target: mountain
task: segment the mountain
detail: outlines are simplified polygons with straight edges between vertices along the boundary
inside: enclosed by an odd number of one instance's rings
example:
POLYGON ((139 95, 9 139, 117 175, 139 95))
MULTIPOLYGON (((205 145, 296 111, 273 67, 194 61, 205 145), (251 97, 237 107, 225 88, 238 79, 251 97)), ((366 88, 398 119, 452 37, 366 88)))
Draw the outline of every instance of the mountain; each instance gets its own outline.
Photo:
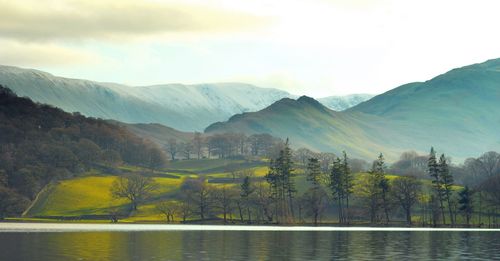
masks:
POLYGON ((317 150, 337 152, 345 150, 355 157, 374 158, 378 152, 383 152, 388 159, 396 159, 402 151, 411 149, 426 152, 434 145, 438 150, 458 159, 475 156, 490 150, 500 150, 500 93, 500 58, 479 64, 475 64, 452 70, 428 81, 407 84, 375 97, 345 111, 337 112, 330 110, 311 98, 302 97, 297 100, 283 99, 263 110, 253 113, 246 113, 234 116, 227 121, 214 124, 207 128, 206 132, 244 131, 249 133, 266 132, 281 138, 289 137, 296 147, 302 146, 317 150))
POLYGON ((205 129, 205 133, 221 133, 231 131, 241 131, 248 134, 263 133, 268 133, 274 136, 284 138, 290 138, 292 144, 295 148, 304 147, 319 151, 333 152, 339 154, 344 150, 349 151, 350 154, 360 158, 372 158, 377 151, 383 151, 387 149, 382 143, 378 143, 373 134, 385 132, 384 124, 370 124, 371 122, 384 121, 381 117, 360 113, 344 113, 331 110, 312 98, 303 96, 296 100, 285 98, 260 111, 235 115, 226 122, 215 123, 205 129))
POLYGON ((277 89, 263 88, 241 83, 229 83, 189 85, 175 84, 135 87, 111 83, 106 83, 58 77, 42 71, 6 66, 0 66, 0 84, 9 88, 20 96, 26 96, 37 102, 53 105, 69 112, 79 112, 87 116, 116 120, 129 123, 160 123, 180 130, 187 131, 201 130, 212 122, 226 120, 234 114, 261 109, 284 97, 291 97, 289 93, 277 89))
POLYGON ((352 95, 340 96, 331 96, 317 99, 320 102, 327 107, 333 110, 338 111, 342 111, 352 107, 358 104, 367 100, 368 100, 375 96, 371 94, 350 94, 352 95))

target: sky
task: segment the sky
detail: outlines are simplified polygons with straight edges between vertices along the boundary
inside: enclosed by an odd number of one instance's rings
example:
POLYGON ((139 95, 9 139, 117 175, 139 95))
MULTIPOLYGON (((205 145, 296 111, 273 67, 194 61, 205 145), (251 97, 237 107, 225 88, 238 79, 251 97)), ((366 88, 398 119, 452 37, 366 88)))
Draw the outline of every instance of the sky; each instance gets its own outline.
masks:
POLYGON ((500 1, 494 0, 463 1, 459 0, 258 0, 116 0, 65 0, 0 0, 0 64, 39 69, 60 76, 126 84, 136 86, 171 83, 189 84, 223 82, 242 82, 285 90, 293 94, 320 97, 358 93, 378 94, 409 82, 424 81, 451 69, 500 57, 500 40, 498 11, 500 7, 500 1))

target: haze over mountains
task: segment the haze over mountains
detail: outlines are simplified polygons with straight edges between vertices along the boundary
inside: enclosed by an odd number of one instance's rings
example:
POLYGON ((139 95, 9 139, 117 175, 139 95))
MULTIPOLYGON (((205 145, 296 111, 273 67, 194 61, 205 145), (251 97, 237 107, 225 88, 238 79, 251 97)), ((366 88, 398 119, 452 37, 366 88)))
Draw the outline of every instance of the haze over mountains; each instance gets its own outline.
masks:
MULTIPOLYGON (((160 123, 184 131, 200 131, 214 122, 226 120, 231 116, 238 113, 260 110, 285 97, 296 97, 284 91, 270 88, 260 88, 249 84, 237 83, 206 84, 192 85, 172 84, 138 87, 134 87, 112 83, 106 83, 57 77, 45 72, 8 66, 0 66, 0 84, 8 87, 20 96, 26 96, 38 102, 53 105, 69 112, 79 112, 83 115, 107 119, 112 119, 129 123, 160 123)), ((369 98, 365 95, 355 96, 324 98, 325 102, 334 109, 342 110, 369 98)))
POLYGON ((431 146, 435 146, 439 151, 460 159, 471 156, 476 156, 488 150, 500 150, 500 58, 479 64, 475 64, 452 70, 428 81, 407 84, 380 95, 342 112, 334 112, 309 97, 302 97, 297 100, 284 99, 259 112, 236 115, 226 122, 213 124, 205 130, 210 133, 223 132, 230 130, 251 133, 266 132, 279 137, 289 137, 295 144, 317 150, 339 152, 343 150, 349 151, 353 156, 365 158, 375 158, 378 152, 382 152, 390 159, 395 159, 402 151, 412 149, 427 152, 431 146))
POLYGON ((293 147, 306 147, 314 150, 339 153, 343 150, 347 151, 354 157, 369 159, 375 158, 382 151, 390 161, 396 159, 401 152, 408 150, 428 151, 431 146, 457 159, 476 156, 488 150, 500 150, 500 58, 452 70, 427 81, 406 84, 372 98, 368 95, 355 95, 341 98, 329 97, 316 100, 305 96, 298 98, 278 89, 266 89, 239 83, 190 85, 173 84, 142 87, 132 87, 123 85, 62 78, 38 71, 5 66, 0 66, 0 84, 5 85, 21 96, 28 96, 36 101, 53 105, 68 111, 78 111, 86 115, 132 123, 160 123, 170 127, 152 124, 126 125, 130 130, 159 144, 165 143, 167 136, 176 137, 180 140, 189 140, 191 134, 179 130, 205 130, 207 134, 225 132, 266 133, 283 138, 290 137, 293 147))

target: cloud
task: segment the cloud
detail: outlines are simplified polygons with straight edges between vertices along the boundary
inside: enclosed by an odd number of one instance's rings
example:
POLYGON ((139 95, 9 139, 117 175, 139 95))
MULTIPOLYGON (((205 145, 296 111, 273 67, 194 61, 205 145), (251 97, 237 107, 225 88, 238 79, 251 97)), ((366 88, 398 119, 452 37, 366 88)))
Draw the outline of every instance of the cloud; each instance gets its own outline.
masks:
POLYGON ((112 1, 108 0, 94 1, 76 0, 58 1, 42 0, 38 1, 30 0, 13 1, 9 0, 0 0, 0 37, 15 39, 23 41, 37 41, 77 39, 107 39, 142 36, 177 32, 225 32, 249 30, 266 23, 266 19, 255 15, 200 5, 187 5, 180 2, 137 1, 131 0, 112 1))
POLYGON ((77 50, 52 44, 21 43, 13 41, 0 41, 0 62, 5 65, 28 66, 50 66, 94 64, 102 62, 101 58, 91 53, 80 50, 77 50))

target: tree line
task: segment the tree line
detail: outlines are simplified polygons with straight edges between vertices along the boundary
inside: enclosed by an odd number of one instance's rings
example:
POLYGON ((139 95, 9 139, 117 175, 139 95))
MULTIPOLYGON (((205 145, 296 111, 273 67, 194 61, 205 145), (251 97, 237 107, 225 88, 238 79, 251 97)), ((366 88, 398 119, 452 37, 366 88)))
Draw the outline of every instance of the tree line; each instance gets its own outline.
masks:
POLYGON ((209 136, 205 136, 198 132, 195 132, 191 140, 183 142, 173 138, 168 139, 164 149, 169 156, 170 160, 185 159, 205 159, 218 158, 223 159, 241 157, 268 157, 277 154, 282 144, 282 140, 265 133, 259 134, 253 134, 248 136, 242 133, 217 133, 209 136))
POLYGON ((438 156, 433 147, 426 159, 426 178, 422 179, 412 175, 389 175, 383 154, 379 155, 367 172, 359 174, 352 171, 349 158, 346 152, 332 159, 326 164, 317 158, 311 157, 303 164, 294 162, 295 156, 287 140, 277 155, 269 161, 268 173, 263 177, 255 177, 252 172, 246 172, 240 183, 218 184, 208 182, 203 177, 185 179, 180 188, 180 192, 174 199, 157 202, 157 210, 164 215, 169 222, 175 221, 174 217, 180 217, 180 221, 196 220, 202 221, 223 219, 222 222, 292 224, 309 222, 313 224, 334 223, 345 225, 364 223, 375 225, 389 225, 395 222, 404 222, 408 225, 435 226, 456 226, 483 225, 486 217, 489 225, 496 224, 497 209, 500 204, 500 194, 497 189, 500 184, 499 174, 472 188, 456 185, 446 156, 442 154, 438 156), (299 172, 306 177, 307 186, 299 192, 296 182, 299 172), (473 221, 473 214, 477 218, 473 221), (325 170, 322 165, 328 166, 325 170))

